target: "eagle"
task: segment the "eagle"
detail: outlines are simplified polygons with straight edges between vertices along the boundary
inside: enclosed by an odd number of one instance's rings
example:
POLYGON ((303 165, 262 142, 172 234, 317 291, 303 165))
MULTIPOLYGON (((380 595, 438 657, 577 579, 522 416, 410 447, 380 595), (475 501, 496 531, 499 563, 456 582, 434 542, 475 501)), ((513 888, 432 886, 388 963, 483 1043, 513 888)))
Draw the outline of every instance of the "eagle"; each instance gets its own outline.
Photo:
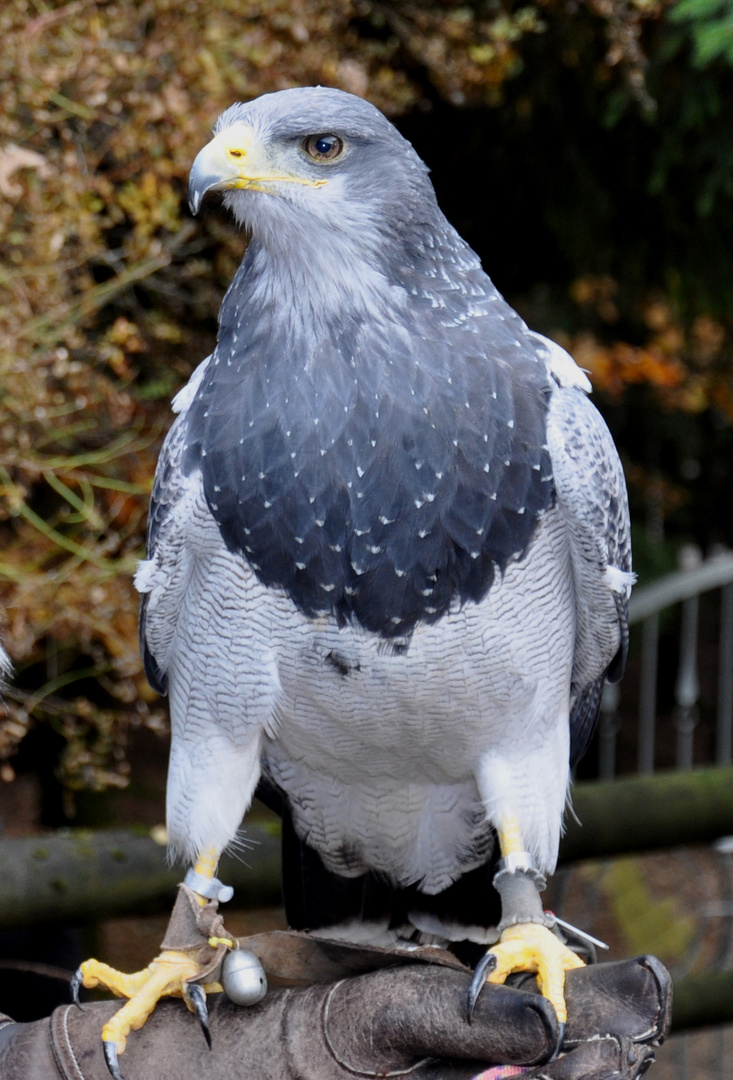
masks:
MULTIPOLYGON (((233 842, 256 791, 283 814, 285 899, 290 925, 352 939, 474 942, 483 952, 469 995, 469 1013, 485 980, 502 981, 513 970, 533 970, 564 1021, 563 972, 580 963, 541 906, 540 892, 555 866, 572 768, 592 736, 604 684, 622 674, 628 639, 627 607, 632 581, 628 504, 622 466, 608 429, 589 399, 590 381, 563 348, 528 328, 495 288, 476 255, 440 211, 425 163, 391 123, 371 103, 333 88, 287 89, 227 108, 190 170, 189 201, 196 215, 207 192, 223 192, 224 204, 247 235, 246 253, 221 304, 217 345, 173 401, 177 415, 160 455, 150 509, 147 555, 138 572, 144 664, 152 686, 170 698, 172 732, 166 823, 173 856, 194 866, 187 881, 205 898, 223 896, 216 874, 219 855, 233 842)), ((113 1072, 128 1031, 142 1022, 136 982, 130 1001, 104 1031, 113 1072)), ((83 979, 125 993, 125 985, 86 962, 83 979)))

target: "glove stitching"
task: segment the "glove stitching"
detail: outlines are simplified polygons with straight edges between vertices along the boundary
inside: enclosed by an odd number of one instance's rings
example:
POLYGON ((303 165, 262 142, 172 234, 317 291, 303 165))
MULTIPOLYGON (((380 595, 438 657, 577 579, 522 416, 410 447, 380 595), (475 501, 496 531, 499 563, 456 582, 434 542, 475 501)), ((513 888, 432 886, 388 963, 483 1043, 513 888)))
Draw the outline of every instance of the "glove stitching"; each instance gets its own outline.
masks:
POLYGON ((63 1037, 64 1049, 69 1053, 66 1061, 61 1060, 56 1047, 54 1038, 51 1039, 51 1047, 55 1061, 60 1071, 68 1078, 69 1072, 66 1066, 69 1061, 75 1072, 75 1080, 86 1080, 80 1066, 72 1045, 68 1028, 68 1017, 73 1006, 69 1005, 61 1009, 59 1017, 60 1024, 54 1026, 58 1035, 60 1026, 60 1033, 63 1037))
POLYGON ((387 1078, 405 1076, 423 1067, 431 1062, 433 1058, 425 1058, 404 1069, 384 1071, 383 1070, 371 1071, 358 1068, 351 1065, 338 1054, 329 1036, 327 1027, 331 1000, 335 992, 348 980, 342 979, 331 987, 323 1002, 321 1013, 321 1023, 323 1039, 330 1053, 338 1065, 353 1075, 372 1078, 387 1078))
MULTIPOLYGON (((619 1039, 619 1033, 610 1031, 604 1032, 601 1031, 580 1039, 570 1040, 565 1039, 565 1045, 573 1047, 589 1042, 606 1039, 619 1039)), ((658 1035, 658 1023, 655 1024, 643 1032, 630 1034, 626 1036, 631 1043, 648 1045, 650 1038, 655 1035, 658 1035)))
POLYGON ((640 1034, 635 1034, 630 1037, 634 1043, 648 1042, 651 1037, 659 1035, 658 1026, 656 1022, 653 1026, 640 1034))

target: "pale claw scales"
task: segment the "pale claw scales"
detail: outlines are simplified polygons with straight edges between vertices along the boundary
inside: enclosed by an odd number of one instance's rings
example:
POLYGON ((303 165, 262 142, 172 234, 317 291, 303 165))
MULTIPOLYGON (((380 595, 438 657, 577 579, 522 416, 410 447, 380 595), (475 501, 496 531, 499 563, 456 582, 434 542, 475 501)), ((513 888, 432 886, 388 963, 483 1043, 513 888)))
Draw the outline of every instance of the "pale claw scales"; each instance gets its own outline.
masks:
POLYGON ((78 970, 77 976, 81 976, 81 984, 88 989, 101 987, 109 990, 118 997, 132 998, 139 990, 143 988, 151 975, 152 965, 141 971, 131 974, 118 971, 106 964, 94 960, 84 961, 78 970))
POLYGON ((212 1050, 212 1043, 206 999, 206 994, 200 984, 192 983, 184 984, 183 992, 184 1000, 193 1013, 194 1012, 200 1024, 209 1049, 212 1050))

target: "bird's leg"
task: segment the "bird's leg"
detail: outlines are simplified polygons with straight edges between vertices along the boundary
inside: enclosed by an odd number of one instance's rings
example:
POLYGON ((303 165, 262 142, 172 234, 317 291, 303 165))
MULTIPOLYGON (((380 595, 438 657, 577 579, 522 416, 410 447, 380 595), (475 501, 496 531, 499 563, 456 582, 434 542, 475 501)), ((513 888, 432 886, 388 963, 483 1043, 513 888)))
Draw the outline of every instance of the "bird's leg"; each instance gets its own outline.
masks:
POLYGON ((545 877, 536 869, 531 854, 524 849, 516 819, 505 816, 497 829, 502 858, 493 882, 502 899, 502 920, 499 925, 500 939, 477 966, 469 992, 468 1005, 469 1021, 484 982, 503 983, 510 974, 521 971, 535 973, 541 993, 552 1002, 563 1031, 567 1016, 564 994, 565 971, 583 966, 583 961, 565 945, 553 931, 554 917, 544 912, 540 895, 546 886, 545 877))
POLYGON ((237 947, 236 939, 227 934, 217 910, 218 904, 231 898, 233 890, 216 879, 218 853, 212 849, 204 852, 187 874, 179 893, 159 955, 146 969, 132 974, 125 974, 93 959, 83 962, 72 983, 75 1001, 81 984, 89 989, 101 986, 128 1000, 102 1029, 105 1058, 111 1075, 117 1080, 121 1080, 118 1058, 124 1051, 128 1034, 142 1027, 162 996, 181 996, 191 1011, 196 1014, 209 1041, 205 994, 223 990, 218 978, 223 959, 229 949, 237 947))

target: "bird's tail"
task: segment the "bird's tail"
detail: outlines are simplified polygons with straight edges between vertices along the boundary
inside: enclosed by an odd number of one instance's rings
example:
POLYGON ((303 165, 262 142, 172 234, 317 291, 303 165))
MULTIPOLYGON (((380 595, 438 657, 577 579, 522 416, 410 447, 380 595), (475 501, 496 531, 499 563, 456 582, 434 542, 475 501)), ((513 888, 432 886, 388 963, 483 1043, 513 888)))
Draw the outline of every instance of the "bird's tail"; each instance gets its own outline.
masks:
POLYGON ((282 861, 283 892, 287 922, 294 929, 315 931, 345 940, 376 944, 387 944, 399 939, 442 944, 449 942, 456 953, 469 962, 497 938, 496 926, 500 918, 500 898, 492 884, 497 859, 493 853, 485 864, 464 874, 442 892, 432 895, 422 892, 417 885, 399 887, 380 874, 368 873, 355 877, 345 877, 327 869, 317 851, 299 838, 294 827, 286 795, 266 777, 257 791, 257 797, 282 817, 282 861))

